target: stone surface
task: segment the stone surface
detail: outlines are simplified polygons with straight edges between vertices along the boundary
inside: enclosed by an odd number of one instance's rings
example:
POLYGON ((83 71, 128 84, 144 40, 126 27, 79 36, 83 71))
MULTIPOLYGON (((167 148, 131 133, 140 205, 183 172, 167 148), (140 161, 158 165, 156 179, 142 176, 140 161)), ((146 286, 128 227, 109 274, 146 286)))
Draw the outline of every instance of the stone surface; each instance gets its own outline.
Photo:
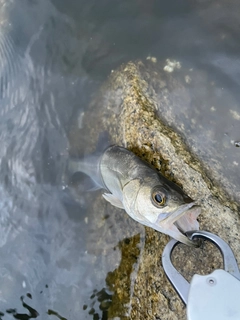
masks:
MULTIPOLYGON (((170 60, 159 63, 155 58, 149 57, 144 61, 130 62, 113 71, 92 101, 85 113, 81 114, 69 132, 69 138, 71 146, 70 153, 74 155, 80 155, 92 152, 96 147, 99 134, 105 131, 109 132, 111 142, 126 147, 153 165, 169 179, 181 186, 186 193, 201 205, 202 212, 199 218, 200 228, 217 234, 230 244, 239 262, 240 258, 239 232, 240 228, 239 209, 239 187, 223 174, 223 164, 211 144, 206 143, 211 140, 211 128, 207 130, 204 123, 199 123, 200 95, 198 100, 199 88, 205 88, 206 98, 213 95, 216 89, 215 84, 205 73, 186 67, 180 62, 170 60), (198 140, 199 133, 209 149, 209 155, 204 158, 198 140), (200 127, 200 131, 194 131, 195 127, 200 127)), ((100 250, 102 258, 99 271, 103 277, 106 271, 106 285, 113 293, 111 302, 108 306, 108 319, 186 319, 185 307, 166 278, 161 263, 161 253, 170 238, 149 228, 145 228, 134 221, 122 210, 113 207, 102 199, 100 193, 87 195, 89 222, 94 230, 89 237, 89 250, 100 250), (118 260, 114 252, 115 248, 119 249, 118 260)), ((207 243, 204 248, 194 249, 180 244, 174 251, 173 258, 175 266, 189 281, 194 273, 204 274, 222 266, 221 256, 216 248, 207 243)))

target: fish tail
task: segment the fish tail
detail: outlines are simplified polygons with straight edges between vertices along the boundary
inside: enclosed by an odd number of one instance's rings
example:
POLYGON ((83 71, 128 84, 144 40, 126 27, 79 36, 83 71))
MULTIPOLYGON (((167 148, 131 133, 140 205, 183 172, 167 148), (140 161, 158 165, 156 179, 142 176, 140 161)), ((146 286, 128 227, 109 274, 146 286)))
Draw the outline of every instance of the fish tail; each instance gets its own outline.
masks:
POLYGON ((102 178, 102 175, 100 169, 100 163, 102 156, 104 152, 109 146, 110 142, 110 138, 108 133, 105 131, 101 133, 100 133, 98 138, 98 142, 96 147, 96 151, 92 154, 82 157, 83 158, 70 157, 67 168, 67 174, 70 179, 74 176, 75 173, 80 172, 81 172, 89 176, 94 183, 94 188, 90 189, 93 190, 101 188, 106 189, 107 189, 104 182, 102 178))
POLYGON ((99 167, 99 161, 100 161, 99 157, 93 156, 88 156, 81 159, 71 158, 68 160, 67 174, 70 180, 74 175, 75 173, 80 172, 85 174, 91 178, 95 185, 94 188, 95 189, 105 188, 104 182, 103 182, 99 167))

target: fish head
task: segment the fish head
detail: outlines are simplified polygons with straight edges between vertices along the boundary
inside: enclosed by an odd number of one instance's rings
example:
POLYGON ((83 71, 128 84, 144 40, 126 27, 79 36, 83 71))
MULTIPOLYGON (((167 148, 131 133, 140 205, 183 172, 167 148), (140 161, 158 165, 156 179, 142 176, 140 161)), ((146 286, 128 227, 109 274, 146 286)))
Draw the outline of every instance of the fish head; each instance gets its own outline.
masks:
POLYGON ((177 186, 163 177, 157 180, 150 177, 143 180, 131 180, 123 189, 123 202, 125 209, 132 218, 143 224, 163 233, 167 234, 177 240, 188 245, 195 245, 194 242, 189 240, 185 234, 187 231, 199 229, 197 218, 201 211, 200 207, 190 198, 177 186))

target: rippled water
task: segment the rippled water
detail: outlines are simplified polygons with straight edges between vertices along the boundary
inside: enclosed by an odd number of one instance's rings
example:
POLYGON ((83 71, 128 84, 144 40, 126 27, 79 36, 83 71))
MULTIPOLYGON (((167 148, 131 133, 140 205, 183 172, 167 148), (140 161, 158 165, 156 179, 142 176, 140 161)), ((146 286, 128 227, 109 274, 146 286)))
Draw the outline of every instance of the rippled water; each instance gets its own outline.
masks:
MULTIPOLYGON (((90 234, 95 232, 87 223, 93 213, 87 213, 87 202, 92 200, 83 195, 81 203, 75 203, 64 189, 62 178, 68 154, 68 144, 67 133, 73 117, 86 108, 91 96, 110 71, 122 62, 137 58, 144 59, 149 54, 162 59, 173 57, 209 71, 218 83, 216 95, 222 103, 220 109, 214 111, 214 104, 199 108, 198 121, 202 121, 204 130, 212 126, 212 144, 216 146, 217 157, 234 164, 227 173, 231 177, 235 186, 239 186, 239 148, 234 147, 233 141, 240 139, 239 75, 240 71, 239 50, 239 16, 240 6, 237 1, 230 1, 227 9, 224 1, 198 1, 194 4, 190 1, 152 1, 138 0, 104 1, 22 0, 0 0, 0 138, 1 142, 0 163, 0 319, 58 318, 63 319, 108 319, 107 308, 112 302, 111 286, 107 280, 121 261, 121 241, 130 235, 126 233, 119 237, 120 244, 110 242, 107 249, 94 242, 90 246, 96 249, 91 251, 87 242, 90 234), (231 111, 225 106, 231 105, 231 111)), ((201 152, 209 150, 203 138, 201 152)), ((201 142, 202 131, 198 129, 194 132, 201 142)), ((198 96, 205 89, 199 87, 198 96)))

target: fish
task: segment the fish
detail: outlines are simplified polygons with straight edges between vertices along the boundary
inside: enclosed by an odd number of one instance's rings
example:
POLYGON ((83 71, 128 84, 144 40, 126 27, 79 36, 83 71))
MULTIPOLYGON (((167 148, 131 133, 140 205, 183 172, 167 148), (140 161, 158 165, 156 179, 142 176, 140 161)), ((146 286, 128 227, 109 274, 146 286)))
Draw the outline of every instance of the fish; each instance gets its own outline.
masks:
POLYGON ((175 239, 189 246, 195 246, 194 241, 189 240, 185 233, 188 231, 199 230, 199 225, 197 218, 201 212, 201 208, 187 195, 183 192, 181 188, 158 172, 156 169, 129 150, 116 144, 108 147, 101 153, 91 155, 81 159, 70 159, 68 165, 68 170, 71 175, 77 172, 81 172, 87 175, 94 181, 95 189, 104 189, 103 198, 114 206, 125 210, 128 215, 136 221, 146 226, 150 227, 175 239))

